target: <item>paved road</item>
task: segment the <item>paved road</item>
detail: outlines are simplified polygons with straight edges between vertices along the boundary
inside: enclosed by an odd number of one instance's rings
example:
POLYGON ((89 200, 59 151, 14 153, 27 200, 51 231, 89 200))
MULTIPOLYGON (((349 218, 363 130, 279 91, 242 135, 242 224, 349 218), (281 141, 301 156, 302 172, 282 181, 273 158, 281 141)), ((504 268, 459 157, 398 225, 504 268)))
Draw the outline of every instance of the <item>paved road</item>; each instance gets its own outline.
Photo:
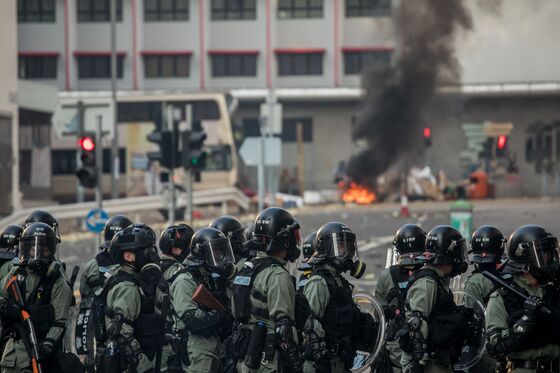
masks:
MULTIPOLYGON (((402 225, 408 223, 420 224, 426 231, 438 224, 449 224, 449 203, 431 203, 415 203, 410 205, 411 217, 406 219, 395 216, 399 209, 399 205, 345 206, 307 207, 294 213, 302 225, 303 236, 317 229, 327 221, 343 221, 357 234, 360 245, 361 257, 367 264, 368 268, 366 275, 359 281, 354 281, 358 288, 372 291, 376 282, 376 278, 385 266, 387 250, 397 229, 402 225)), ((554 233, 560 236, 560 200, 528 200, 517 199, 513 200, 485 201, 475 203, 474 214, 474 225, 494 224, 508 236, 516 227, 525 224, 540 224, 550 229, 554 233)), ((91 236, 64 240, 61 252, 61 258, 67 262, 69 270, 72 266, 82 264, 94 256, 95 252, 94 241, 91 236)))

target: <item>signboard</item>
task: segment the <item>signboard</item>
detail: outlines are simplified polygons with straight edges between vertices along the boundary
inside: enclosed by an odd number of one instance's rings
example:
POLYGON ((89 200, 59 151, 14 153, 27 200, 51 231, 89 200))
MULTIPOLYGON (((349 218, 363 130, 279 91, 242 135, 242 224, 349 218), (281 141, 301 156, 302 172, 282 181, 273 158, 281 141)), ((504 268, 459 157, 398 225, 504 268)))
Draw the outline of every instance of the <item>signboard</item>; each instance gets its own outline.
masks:
POLYGON ((266 102, 261 104, 260 109, 260 117, 264 119, 265 133, 269 133, 271 134, 278 135, 282 133, 282 104, 277 102, 269 103, 271 102, 266 102))
POLYGON ((109 219, 109 215, 104 210, 100 209, 91 209, 87 215, 85 220, 87 229, 91 232, 96 233, 101 233, 103 230, 106 223, 109 219))
MULTIPOLYGON (((114 111, 112 103, 110 99, 85 99, 81 101, 84 109, 84 131, 89 132, 97 132, 97 127, 98 117, 101 116, 102 124, 102 132, 112 138, 113 134, 114 111)), ((62 100, 56 108, 51 118, 51 123, 55 132, 59 138, 66 136, 76 136, 79 129, 79 124, 78 101, 76 100, 67 102, 62 100)))
POLYGON ((508 136, 510 135, 513 128, 513 124, 511 123, 503 123, 485 122, 484 125, 484 132, 487 137, 498 137, 503 135, 508 136))
MULTIPOLYGON (((261 145, 263 141, 261 137, 247 137, 244 141, 240 148, 239 153, 248 166, 258 166, 261 160, 261 145)), ((265 166, 277 166, 282 163, 281 139, 277 137, 269 137, 264 139, 265 157, 265 166)))

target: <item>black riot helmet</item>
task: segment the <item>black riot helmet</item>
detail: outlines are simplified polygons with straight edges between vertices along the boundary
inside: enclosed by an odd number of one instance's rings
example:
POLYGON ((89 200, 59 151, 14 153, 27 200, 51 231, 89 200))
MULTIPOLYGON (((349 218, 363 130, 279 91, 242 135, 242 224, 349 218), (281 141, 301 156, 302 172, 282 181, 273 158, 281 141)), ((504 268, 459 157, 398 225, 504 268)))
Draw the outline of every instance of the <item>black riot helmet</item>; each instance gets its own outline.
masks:
POLYGON ((453 265, 452 272, 448 275, 452 277, 463 273, 467 270, 468 266, 467 262, 468 258, 467 246, 465 241, 460 232, 456 229, 450 226, 444 225, 440 225, 433 228, 426 236, 426 247, 424 257, 427 262, 436 265, 453 265))
POLYGON ((255 246, 251 244, 252 242, 254 229, 254 225, 251 221, 246 227, 244 232, 246 241, 245 241, 243 245, 244 249, 247 254, 248 258, 252 258, 256 256, 256 251, 255 246))
POLYGON ((268 254, 274 253, 286 249, 287 251, 286 260, 293 262, 300 256, 301 248, 300 225, 289 212, 284 209, 275 207, 269 207, 261 212, 255 219, 253 237, 251 246, 258 251, 264 251, 268 254))
POLYGON ((133 224, 132 221, 125 216, 121 215, 116 215, 107 220, 105 225, 101 234, 102 239, 104 248, 108 248, 112 239, 117 232, 133 224))
POLYGON ((227 278, 233 276, 235 268, 233 264, 234 262, 234 254, 229 240, 222 232, 215 228, 207 227, 199 230, 193 235, 190 246, 191 251, 186 261, 187 266, 192 267, 204 267, 210 272, 216 273, 227 278))
POLYGON ((316 232, 312 232, 303 240, 302 245, 302 258, 299 264, 297 269, 301 271, 310 270, 312 269, 312 265, 309 262, 310 258, 316 253, 315 246, 316 232))
POLYGON ((19 242, 24 229, 19 225, 10 225, 1 233, 0 238, 0 260, 8 261, 18 256, 19 242))
POLYGON ((396 233, 393 242, 394 249, 397 254, 397 264, 400 266, 420 266, 424 262, 421 257, 425 251, 426 237, 426 233, 418 225, 412 224, 404 224, 396 233))
POLYGON ((471 242, 470 259, 471 262, 477 265, 483 265, 485 264, 494 265, 500 262, 506 246, 506 240, 502 232, 495 227, 490 225, 484 225, 475 230, 472 236, 471 242))
POLYGON ((156 235, 152 228, 145 224, 133 224, 117 232, 111 241, 110 250, 112 257, 114 263, 133 266, 140 273, 142 268, 149 264, 157 263, 159 259, 157 254, 156 245, 156 235), (133 251, 136 257, 134 263, 126 262, 122 254, 127 251, 133 251))
POLYGON ((180 262, 184 261, 190 251, 189 249, 192 238, 194 234, 194 230, 189 226, 185 224, 180 224, 168 227, 162 232, 159 241, 159 248, 163 254, 174 256, 180 262), (181 254, 177 256, 172 253, 173 248, 181 249, 181 254))
POLYGON ((229 238, 235 257, 235 262, 247 256, 247 251, 244 245, 246 239, 245 235, 244 228, 238 220, 231 216, 222 216, 212 221, 209 227, 215 228, 221 231, 225 235, 229 238))
POLYGON ((59 227, 59 225, 57 221, 51 214, 46 211, 42 210, 36 210, 27 216, 24 225, 25 228, 34 223, 39 222, 44 223, 50 226, 55 232, 57 240, 60 244, 61 241, 59 227))
POLYGON ((324 225, 317 231, 315 241, 316 257, 311 260, 312 264, 319 264, 326 260, 341 272, 349 271, 352 276, 359 279, 365 271, 366 264, 358 259, 358 251, 356 235, 351 231, 349 227, 342 223, 338 222, 329 222, 324 225))
POLYGON ((24 230, 21 236, 19 244, 19 251, 20 263, 27 266, 31 271, 39 273, 46 271, 50 264, 53 262, 57 247, 58 241, 55 231, 48 224, 39 222, 29 224, 24 230))
POLYGON ((507 251, 509 259, 507 266, 514 269, 518 272, 530 272, 539 282, 543 283, 552 278, 554 270, 558 268, 559 258, 559 248, 558 239, 541 226, 533 225, 526 225, 518 228, 511 235, 507 243, 507 251))

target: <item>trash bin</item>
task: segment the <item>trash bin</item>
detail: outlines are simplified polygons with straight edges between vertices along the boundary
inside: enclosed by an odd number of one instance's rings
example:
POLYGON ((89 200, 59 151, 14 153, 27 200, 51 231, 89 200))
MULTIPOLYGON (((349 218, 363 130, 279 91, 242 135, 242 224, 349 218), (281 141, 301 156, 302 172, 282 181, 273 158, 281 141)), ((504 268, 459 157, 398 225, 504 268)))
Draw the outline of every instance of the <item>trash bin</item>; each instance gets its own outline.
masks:
POLYGON ((450 204, 450 225, 461 232, 461 233, 468 242, 473 232, 473 205, 471 202, 463 200, 459 200, 454 202, 450 204))

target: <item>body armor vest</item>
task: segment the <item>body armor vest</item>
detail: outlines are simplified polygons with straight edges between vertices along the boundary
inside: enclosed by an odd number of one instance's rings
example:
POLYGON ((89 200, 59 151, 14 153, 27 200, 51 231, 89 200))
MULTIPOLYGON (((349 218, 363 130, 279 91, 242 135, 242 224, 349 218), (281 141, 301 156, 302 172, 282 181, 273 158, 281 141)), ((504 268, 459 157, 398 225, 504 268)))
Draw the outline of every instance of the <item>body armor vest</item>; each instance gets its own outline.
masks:
POLYGON ((321 322, 327 336, 332 338, 339 339, 351 336, 353 327, 356 307, 353 301, 352 294, 353 286, 349 283, 341 276, 342 286, 338 285, 333 275, 326 269, 319 269, 314 271, 313 275, 318 275, 326 281, 330 296, 330 300, 326 308, 321 322))
POLYGON ((389 272, 394 286, 387 292, 386 299, 389 306, 389 312, 387 312, 388 321, 387 324, 387 340, 395 340, 397 332, 405 325, 405 310, 404 306, 405 300, 405 294, 412 271, 397 265, 389 267, 389 272))

